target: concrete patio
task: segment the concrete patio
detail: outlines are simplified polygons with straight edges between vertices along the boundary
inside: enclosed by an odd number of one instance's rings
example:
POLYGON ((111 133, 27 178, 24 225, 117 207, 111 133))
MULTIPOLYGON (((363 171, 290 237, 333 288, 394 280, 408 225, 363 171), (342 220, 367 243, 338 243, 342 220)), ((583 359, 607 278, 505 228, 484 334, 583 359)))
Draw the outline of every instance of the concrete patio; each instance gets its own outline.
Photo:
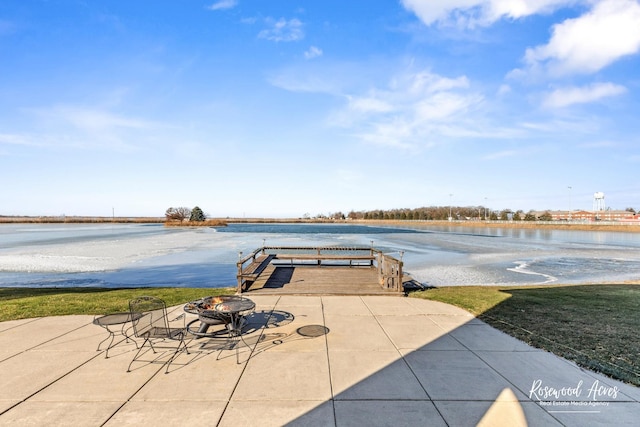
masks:
MULTIPOLYGON (((136 351, 135 344, 122 339, 108 354, 95 349, 108 333, 92 323, 93 316, 68 316, 0 322, 0 425, 37 425, 110 426, 133 425, 183 426, 200 424, 226 426, 256 425, 381 426, 451 426, 498 425, 560 426, 637 425, 640 414, 640 389, 579 368, 566 360, 528 346, 484 324, 463 310, 438 302, 390 296, 263 296, 250 296, 257 304, 242 344, 237 348, 225 339, 200 339, 189 342, 190 354, 181 353, 165 375, 165 362, 170 353, 163 353, 151 364, 151 352, 127 374, 127 367, 136 351), (303 326, 326 326, 328 333, 305 337, 303 326)), ((182 307, 173 307, 172 318, 182 313, 182 307)))

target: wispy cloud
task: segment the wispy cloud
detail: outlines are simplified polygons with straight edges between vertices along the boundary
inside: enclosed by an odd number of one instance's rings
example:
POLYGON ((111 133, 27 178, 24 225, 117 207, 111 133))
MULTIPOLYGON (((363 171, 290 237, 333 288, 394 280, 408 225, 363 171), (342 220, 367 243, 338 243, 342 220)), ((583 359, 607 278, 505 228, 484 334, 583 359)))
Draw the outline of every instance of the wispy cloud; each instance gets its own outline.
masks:
POLYGON ((268 28, 267 28, 259 32, 258 37, 268 40, 278 42, 283 42, 297 41, 304 38, 303 23, 296 18, 288 20, 281 18, 276 20, 269 18, 265 21, 268 28))
POLYGON ((610 83, 597 83, 582 87, 568 87, 557 89, 547 95, 544 100, 542 105, 552 108, 561 108, 570 106, 576 104, 581 104, 594 102, 606 97, 616 96, 624 93, 628 90, 623 86, 610 83))
POLYGON ((330 94, 342 97, 351 88, 371 79, 371 77, 365 75, 372 67, 363 68, 360 64, 352 62, 339 62, 327 61, 323 63, 312 61, 306 61, 303 63, 293 64, 278 70, 270 72, 268 78, 269 83, 284 90, 303 93, 317 93, 330 94))
MULTIPOLYGON (((56 132, 49 129, 44 133, 3 134, 0 134, 0 146, 4 145, 7 146, 11 145, 16 146, 46 148, 87 148, 90 146, 95 147, 99 145, 103 146, 106 144, 99 144, 94 138, 90 141, 78 135, 73 135, 68 132, 56 132)), ((121 144, 109 144, 109 146, 114 147, 121 144)))
POLYGON ((32 138, 26 135, 16 134, 0 134, 0 144, 11 145, 33 146, 37 145, 32 138))
POLYGON ((619 145, 618 143, 608 140, 604 140, 602 141, 598 141, 585 143, 579 145, 580 147, 598 149, 609 149, 613 147, 615 147, 619 145))
POLYGON ((448 25, 454 25, 460 28, 473 28, 477 26, 488 26, 501 19, 516 19, 540 13, 547 13, 565 6, 588 1, 572 0, 519 0, 515 1, 495 0, 401 0, 402 5, 408 10, 416 14, 425 25, 430 25, 437 23, 448 25))
POLYGON ((364 113, 384 113, 389 112, 394 110, 394 106, 382 99, 378 99, 378 97, 374 95, 370 96, 358 97, 347 96, 349 110, 356 111, 364 113))
POLYGON ((598 71, 625 56, 639 53, 640 47, 640 4, 633 0, 603 0, 595 3, 593 9, 578 18, 568 19, 561 23, 553 26, 551 37, 548 44, 527 49, 524 59, 526 66, 524 70, 516 70, 516 73, 547 73, 554 77, 571 74, 590 74, 598 71))
POLYGON ((208 8, 206 9, 214 11, 231 9, 238 5, 238 1, 236 0, 220 0, 206 7, 208 8))
POLYGON ((503 96, 511 93, 512 91, 511 87, 507 84, 501 84, 497 91, 497 95, 499 96, 503 96))
POLYGON ((62 105, 47 109, 32 110, 36 113, 45 118, 67 123, 79 129, 94 131, 99 130, 122 128, 139 129, 149 129, 158 125, 144 119, 133 118, 103 110, 86 107, 68 106, 62 105))
POLYGON ((488 154, 483 157, 484 160, 495 160, 509 157, 513 157, 517 155, 518 153, 517 151, 513 150, 505 150, 501 151, 488 154))
POLYGON ((168 125, 139 118, 115 113, 108 110, 84 106, 59 105, 47 108, 25 109, 24 112, 32 115, 34 123, 41 131, 31 134, 6 134, 0 137, 0 143, 40 146, 46 147, 89 148, 111 149, 119 151, 129 151, 142 141, 153 137, 158 131, 167 131, 168 125))
POLYGON ((332 117, 332 124, 351 129, 357 136, 365 141, 382 145, 403 146, 430 145, 433 138, 445 134, 451 135, 456 134, 457 120, 464 121, 464 115, 482 103, 484 97, 469 90, 469 81, 465 76, 449 78, 426 71, 397 75, 386 88, 369 90, 367 93, 346 95, 347 102, 344 108, 334 113, 332 117))
POLYGON ((322 56, 323 54, 323 50, 315 46, 311 46, 307 51, 305 51, 304 55, 306 59, 311 59, 322 56))

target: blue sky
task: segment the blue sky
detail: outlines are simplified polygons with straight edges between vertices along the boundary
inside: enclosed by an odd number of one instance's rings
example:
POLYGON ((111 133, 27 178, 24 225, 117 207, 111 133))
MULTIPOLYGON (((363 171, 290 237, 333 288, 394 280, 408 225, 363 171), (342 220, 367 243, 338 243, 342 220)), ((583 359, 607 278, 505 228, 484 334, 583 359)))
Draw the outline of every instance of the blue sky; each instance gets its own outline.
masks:
POLYGON ((210 216, 294 217, 360 210, 411 208, 436 205, 487 206, 493 209, 592 209, 594 192, 604 192, 606 207, 640 209, 640 0, 388 0, 384 1, 198 0, 3 0, 0 9, 0 215, 43 215, 162 216, 169 206, 201 207, 210 216))

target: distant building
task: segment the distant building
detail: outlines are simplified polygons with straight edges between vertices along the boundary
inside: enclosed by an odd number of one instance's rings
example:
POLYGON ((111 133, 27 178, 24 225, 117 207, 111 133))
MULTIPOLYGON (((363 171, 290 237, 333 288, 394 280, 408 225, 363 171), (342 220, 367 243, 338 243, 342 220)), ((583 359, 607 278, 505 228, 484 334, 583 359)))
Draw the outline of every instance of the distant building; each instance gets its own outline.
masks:
MULTIPOLYGON (((577 221, 581 222, 598 221, 622 221, 626 222, 631 221, 640 221, 640 215, 634 213, 629 211, 621 210, 584 211, 583 209, 578 211, 549 211, 553 221, 577 221)), ((545 212, 535 212, 537 218, 545 212)))

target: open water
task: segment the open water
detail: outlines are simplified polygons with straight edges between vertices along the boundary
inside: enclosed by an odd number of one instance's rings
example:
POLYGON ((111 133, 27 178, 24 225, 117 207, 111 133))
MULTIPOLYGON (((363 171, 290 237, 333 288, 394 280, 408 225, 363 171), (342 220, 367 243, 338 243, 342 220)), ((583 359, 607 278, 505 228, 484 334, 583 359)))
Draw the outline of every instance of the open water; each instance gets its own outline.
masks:
POLYGON ((1 224, 0 229, 0 286, 9 287, 89 286, 98 287, 140 287, 161 286, 184 287, 220 287, 235 286, 236 264, 240 252, 247 254, 261 246, 373 246, 404 261, 404 270, 421 282, 430 286, 551 284, 598 283, 640 280, 640 234, 632 233, 518 229, 470 228, 417 226, 404 228, 341 224, 233 224, 223 228, 166 228, 161 225, 119 224, 1 224))

